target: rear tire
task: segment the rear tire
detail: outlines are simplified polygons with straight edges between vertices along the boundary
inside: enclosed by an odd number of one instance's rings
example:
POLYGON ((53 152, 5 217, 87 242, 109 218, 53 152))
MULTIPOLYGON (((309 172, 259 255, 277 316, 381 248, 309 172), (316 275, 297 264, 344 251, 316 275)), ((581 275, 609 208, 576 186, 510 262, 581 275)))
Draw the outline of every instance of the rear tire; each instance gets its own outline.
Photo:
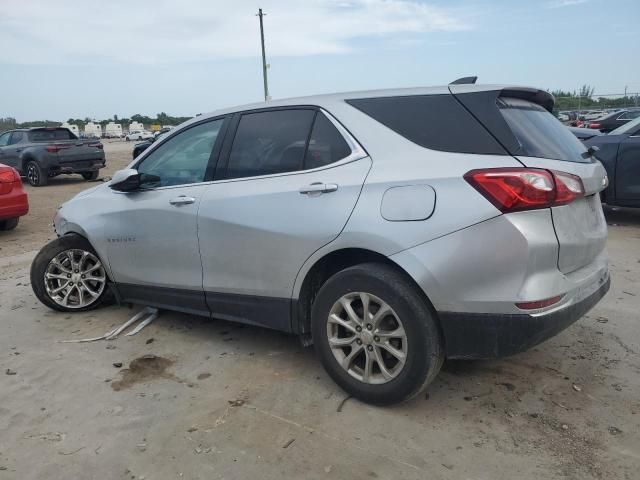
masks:
POLYGON ((87 172, 83 172, 81 173, 82 177, 87 181, 97 180, 95 179, 97 179, 99 175, 99 171, 95 170, 97 171, 87 172))
POLYGON ((19 222, 19 217, 7 219, 0 221, 0 231, 7 231, 12 230, 16 228, 19 222))
POLYGON ((35 161, 31 160, 27 162, 25 169, 25 173, 27 180, 30 185, 34 187, 38 187, 47 185, 48 181, 48 173, 35 161))
POLYGON ((386 264, 368 263, 350 267, 332 276, 320 289, 312 307, 312 333, 316 351, 324 367, 335 382, 349 394, 367 403, 385 405, 401 402, 416 396, 426 388, 439 371, 444 359, 442 336, 433 310, 415 286, 402 274, 386 264), (349 309, 354 314, 358 321, 354 321, 349 309), (386 312, 380 316, 376 315, 380 310, 386 312))
POLYGON ((92 310, 100 306, 109 295, 108 281, 104 267, 90 243, 84 238, 75 234, 71 234, 56 239, 44 246, 35 258, 31 266, 30 277, 32 289, 39 300, 48 307, 63 312, 78 312, 92 310))

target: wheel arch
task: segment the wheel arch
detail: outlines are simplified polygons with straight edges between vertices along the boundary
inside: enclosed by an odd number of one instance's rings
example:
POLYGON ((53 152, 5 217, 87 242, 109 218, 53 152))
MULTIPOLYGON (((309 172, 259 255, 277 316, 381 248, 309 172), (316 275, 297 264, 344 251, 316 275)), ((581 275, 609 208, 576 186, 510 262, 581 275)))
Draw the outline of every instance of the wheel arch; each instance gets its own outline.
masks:
POLYGON ((90 244, 105 268, 109 281, 114 283, 113 276, 108 257, 105 251, 98 246, 92 239, 90 235, 78 224, 71 222, 65 222, 63 231, 58 231, 57 233, 59 237, 64 237, 74 235, 81 237, 90 244))
POLYGON ((22 155, 20 159, 20 164, 21 172, 20 170, 21 175, 26 175, 26 166, 29 161, 33 161, 36 162, 38 161, 36 157, 31 152, 27 152, 22 155))
POLYGON ((342 248, 327 253, 315 261, 305 274, 303 279, 297 284, 299 288, 292 304, 292 332, 299 334, 306 345, 310 345, 312 341, 311 334, 311 309, 316 296, 323 284, 333 275, 344 269, 360 264, 373 262, 388 265, 401 274, 416 290, 423 299, 433 315, 438 327, 442 331, 437 313, 429 297, 408 272, 390 258, 378 252, 362 248, 342 248))

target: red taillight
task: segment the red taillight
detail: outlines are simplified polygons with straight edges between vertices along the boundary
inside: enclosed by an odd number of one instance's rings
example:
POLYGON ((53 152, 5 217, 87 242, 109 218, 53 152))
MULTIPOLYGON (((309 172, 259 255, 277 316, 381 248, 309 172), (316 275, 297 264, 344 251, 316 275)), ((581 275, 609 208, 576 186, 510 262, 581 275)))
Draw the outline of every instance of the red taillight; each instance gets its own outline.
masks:
POLYGON ((52 153, 56 153, 63 149, 70 148, 70 147, 71 146, 67 145, 51 144, 53 145, 48 145, 46 148, 47 152, 52 153))
POLYGON ((0 195, 9 194, 13 189, 15 183, 20 181, 20 177, 16 170, 9 167, 0 169, 0 195))
POLYGON ((599 129, 601 128, 601 124, 599 123, 592 122, 588 124, 588 128, 593 129, 599 129))
POLYGON ((517 307, 524 310, 530 310, 544 308, 555 304, 559 302, 565 295, 560 295, 553 297, 547 299, 536 301, 516 303, 517 307))
POLYGON ((494 168, 496 169, 473 170, 463 176, 471 185, 497 208, 504 213, 550 207, 558 205, 565 205, 584 193, 580 178, 563 172, 549 171, 541 169, 513 168, 494 168))
POLYGON ((0 172, 0 183, 12 183, 18 181, 20 178, 16 170, 12 168, 3 168, 0 172))
POLYGON ((574 175, 563 172, 556 171, 552 171, 556 185, 556 197, 554 202, 554 206, 565 205, 584 195, 584 188, 581 179, 574 175))

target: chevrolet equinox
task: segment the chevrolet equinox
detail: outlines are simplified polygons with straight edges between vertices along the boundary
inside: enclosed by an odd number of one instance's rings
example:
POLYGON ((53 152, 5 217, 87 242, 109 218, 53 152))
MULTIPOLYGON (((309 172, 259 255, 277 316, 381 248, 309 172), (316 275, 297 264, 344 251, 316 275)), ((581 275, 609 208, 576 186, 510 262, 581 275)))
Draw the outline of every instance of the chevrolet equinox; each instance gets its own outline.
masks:
POLYGON ((607 291, 610 283, 605 248, 607 229, 598 193, 608 185, 605 170, 594 157, 551 113, 555 99, 547 92, 531 88, 455 83, 450 86, 323 95, 236 107, 196 117, 167 134, 106 183, 84 191, 60 207, 53 222, 58 238, 42 248, 32 264, 31 281, 35 294, 48 307, 67 312, 95 309, 111 291, 117 300, 266 327, 296 334, 313 346, 329 374, 346 392, 371 404, 392 404, 419 394, 437 374, 445 358, 471 359, 500 357, 520 352, 560 332, 587 312, 607 291))

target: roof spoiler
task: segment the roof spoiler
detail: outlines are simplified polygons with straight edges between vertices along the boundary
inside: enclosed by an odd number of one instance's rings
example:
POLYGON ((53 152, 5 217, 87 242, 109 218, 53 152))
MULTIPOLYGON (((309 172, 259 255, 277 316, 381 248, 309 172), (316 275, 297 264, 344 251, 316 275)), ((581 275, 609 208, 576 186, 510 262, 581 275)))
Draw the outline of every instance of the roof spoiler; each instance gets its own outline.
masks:
POLYGON ((478 78, 477 76, 470 76, 468 77, 462 77, 457 79, 450 83, 450 85, 474 84, 475 84, 478 78))

